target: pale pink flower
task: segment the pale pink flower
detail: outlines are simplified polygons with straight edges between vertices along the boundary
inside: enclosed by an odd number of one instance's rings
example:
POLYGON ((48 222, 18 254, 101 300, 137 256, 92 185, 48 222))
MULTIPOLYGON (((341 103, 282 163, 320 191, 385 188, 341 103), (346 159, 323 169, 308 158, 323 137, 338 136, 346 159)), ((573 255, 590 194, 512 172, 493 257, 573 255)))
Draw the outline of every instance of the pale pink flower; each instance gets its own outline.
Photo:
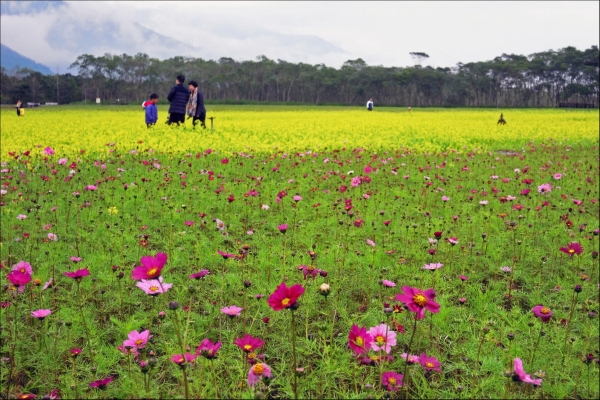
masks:
POLYGON ((366 239, 366 243, 370 246, 373 247, 377 246, 376 245, 374 241, 370 239, 366 239))
POLYGON ((52 233, 48 233, 47 237, 49 238, 47 239, 54 241, 58 241, 58 236, 56 234, 52 233))
POLYGON ((243 308, 234 305, 231 306, 222 308, 221 311, 222 312, 232 318, 236 316, 239 316, 243 308))
POLYGON ((391 350, 391 348, 397 344, 396 334, 387 324, 382 324, 370 328, 368 332, 372 336, 373 340, 371 347, 374 351, 378 351, 383 350, 389 354, 391 350))

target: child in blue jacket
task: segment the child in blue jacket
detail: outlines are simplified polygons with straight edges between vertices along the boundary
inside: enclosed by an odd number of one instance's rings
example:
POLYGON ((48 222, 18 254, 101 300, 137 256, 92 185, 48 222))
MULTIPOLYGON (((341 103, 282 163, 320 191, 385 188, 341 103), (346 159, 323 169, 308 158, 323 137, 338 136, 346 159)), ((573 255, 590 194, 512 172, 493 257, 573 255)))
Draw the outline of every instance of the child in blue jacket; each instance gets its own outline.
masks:
POLYGON ((150 100, 143 103, 142 106, 145 110, 145 121, 148 128, 153 125, 155 125, 158 119, 158 114, 156 105, 158 100, 158 95, 154 93, 150 95, 150 100))

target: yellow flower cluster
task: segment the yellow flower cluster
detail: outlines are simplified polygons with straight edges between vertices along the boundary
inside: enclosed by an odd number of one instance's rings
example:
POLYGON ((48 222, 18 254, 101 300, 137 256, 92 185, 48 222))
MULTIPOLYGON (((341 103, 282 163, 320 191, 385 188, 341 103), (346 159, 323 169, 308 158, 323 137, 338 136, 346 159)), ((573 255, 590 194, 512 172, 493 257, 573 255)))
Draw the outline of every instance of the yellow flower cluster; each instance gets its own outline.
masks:
POLYGON ((112 142, 121 150, 152 148, 159 151, 194 152, 210 148, 225 153, 248 151, 261 152, 318 150, 348 147, 365 147, 375 151, 379 148, 407 148, 417 152, 437 152, 450 149, 477 148, 488 150, 519 150, 529 142, 539 143, 551 138, 561 144, 598 144, 599 110, 519 109, 414 109, 410 112, 403 108, 379 108, 372 112, 353 107, 273 106, 208 106, 208 117, 214 117, 214 131, 210 130, 211 122, 207 120, 208 129, 192 128, 190 120, 182 127, 169 126, 164 123, 167 117, 167 105, 159 105, 159 123, 150 129, 145 126, 143 109, 137 106, 80 106, 32 109, 23 117, 17 117, 12 110, 2 109, 1 117, 2 160, 6 159, 8 151, 32 150, 39 153, 47 146, 54 148, 57 156, 71 156, 85 149, 87 154, 107 153, 110 148, 106 145, 112 142), (508 124, 496 125, 501 111, 508 124))

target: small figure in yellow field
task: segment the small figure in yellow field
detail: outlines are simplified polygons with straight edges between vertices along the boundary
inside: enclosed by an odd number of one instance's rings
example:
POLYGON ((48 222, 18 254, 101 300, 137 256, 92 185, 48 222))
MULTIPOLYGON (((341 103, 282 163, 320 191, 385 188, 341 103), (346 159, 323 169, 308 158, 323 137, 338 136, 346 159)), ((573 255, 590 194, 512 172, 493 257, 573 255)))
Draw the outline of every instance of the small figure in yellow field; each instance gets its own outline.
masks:
POLYGON ((497 125, 505 125, 506 123, 506 122, 503 116, 503 113, 501 113, 500 118, 497 123, 497 125))
POLYGON ((24 115, 24 111, 21 106, 22 105, 21 100, 18 100, 15 107, 16 109, 17 116, 21 116, 24 115))

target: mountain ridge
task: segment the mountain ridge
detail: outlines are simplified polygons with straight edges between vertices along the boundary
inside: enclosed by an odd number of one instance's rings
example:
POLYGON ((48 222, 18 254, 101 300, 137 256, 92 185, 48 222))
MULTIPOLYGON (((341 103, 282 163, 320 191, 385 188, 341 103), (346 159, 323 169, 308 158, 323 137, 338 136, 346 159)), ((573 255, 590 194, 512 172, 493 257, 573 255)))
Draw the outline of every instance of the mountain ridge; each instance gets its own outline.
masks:
POLYGON ((51 75, 53 74, 52 70, 48 67, 20 54, 16 51, 3 44, 0 44, 0 63, 6 70, 10 70, 16 67, 24 68, 28 68, 46 75, 51 75))

